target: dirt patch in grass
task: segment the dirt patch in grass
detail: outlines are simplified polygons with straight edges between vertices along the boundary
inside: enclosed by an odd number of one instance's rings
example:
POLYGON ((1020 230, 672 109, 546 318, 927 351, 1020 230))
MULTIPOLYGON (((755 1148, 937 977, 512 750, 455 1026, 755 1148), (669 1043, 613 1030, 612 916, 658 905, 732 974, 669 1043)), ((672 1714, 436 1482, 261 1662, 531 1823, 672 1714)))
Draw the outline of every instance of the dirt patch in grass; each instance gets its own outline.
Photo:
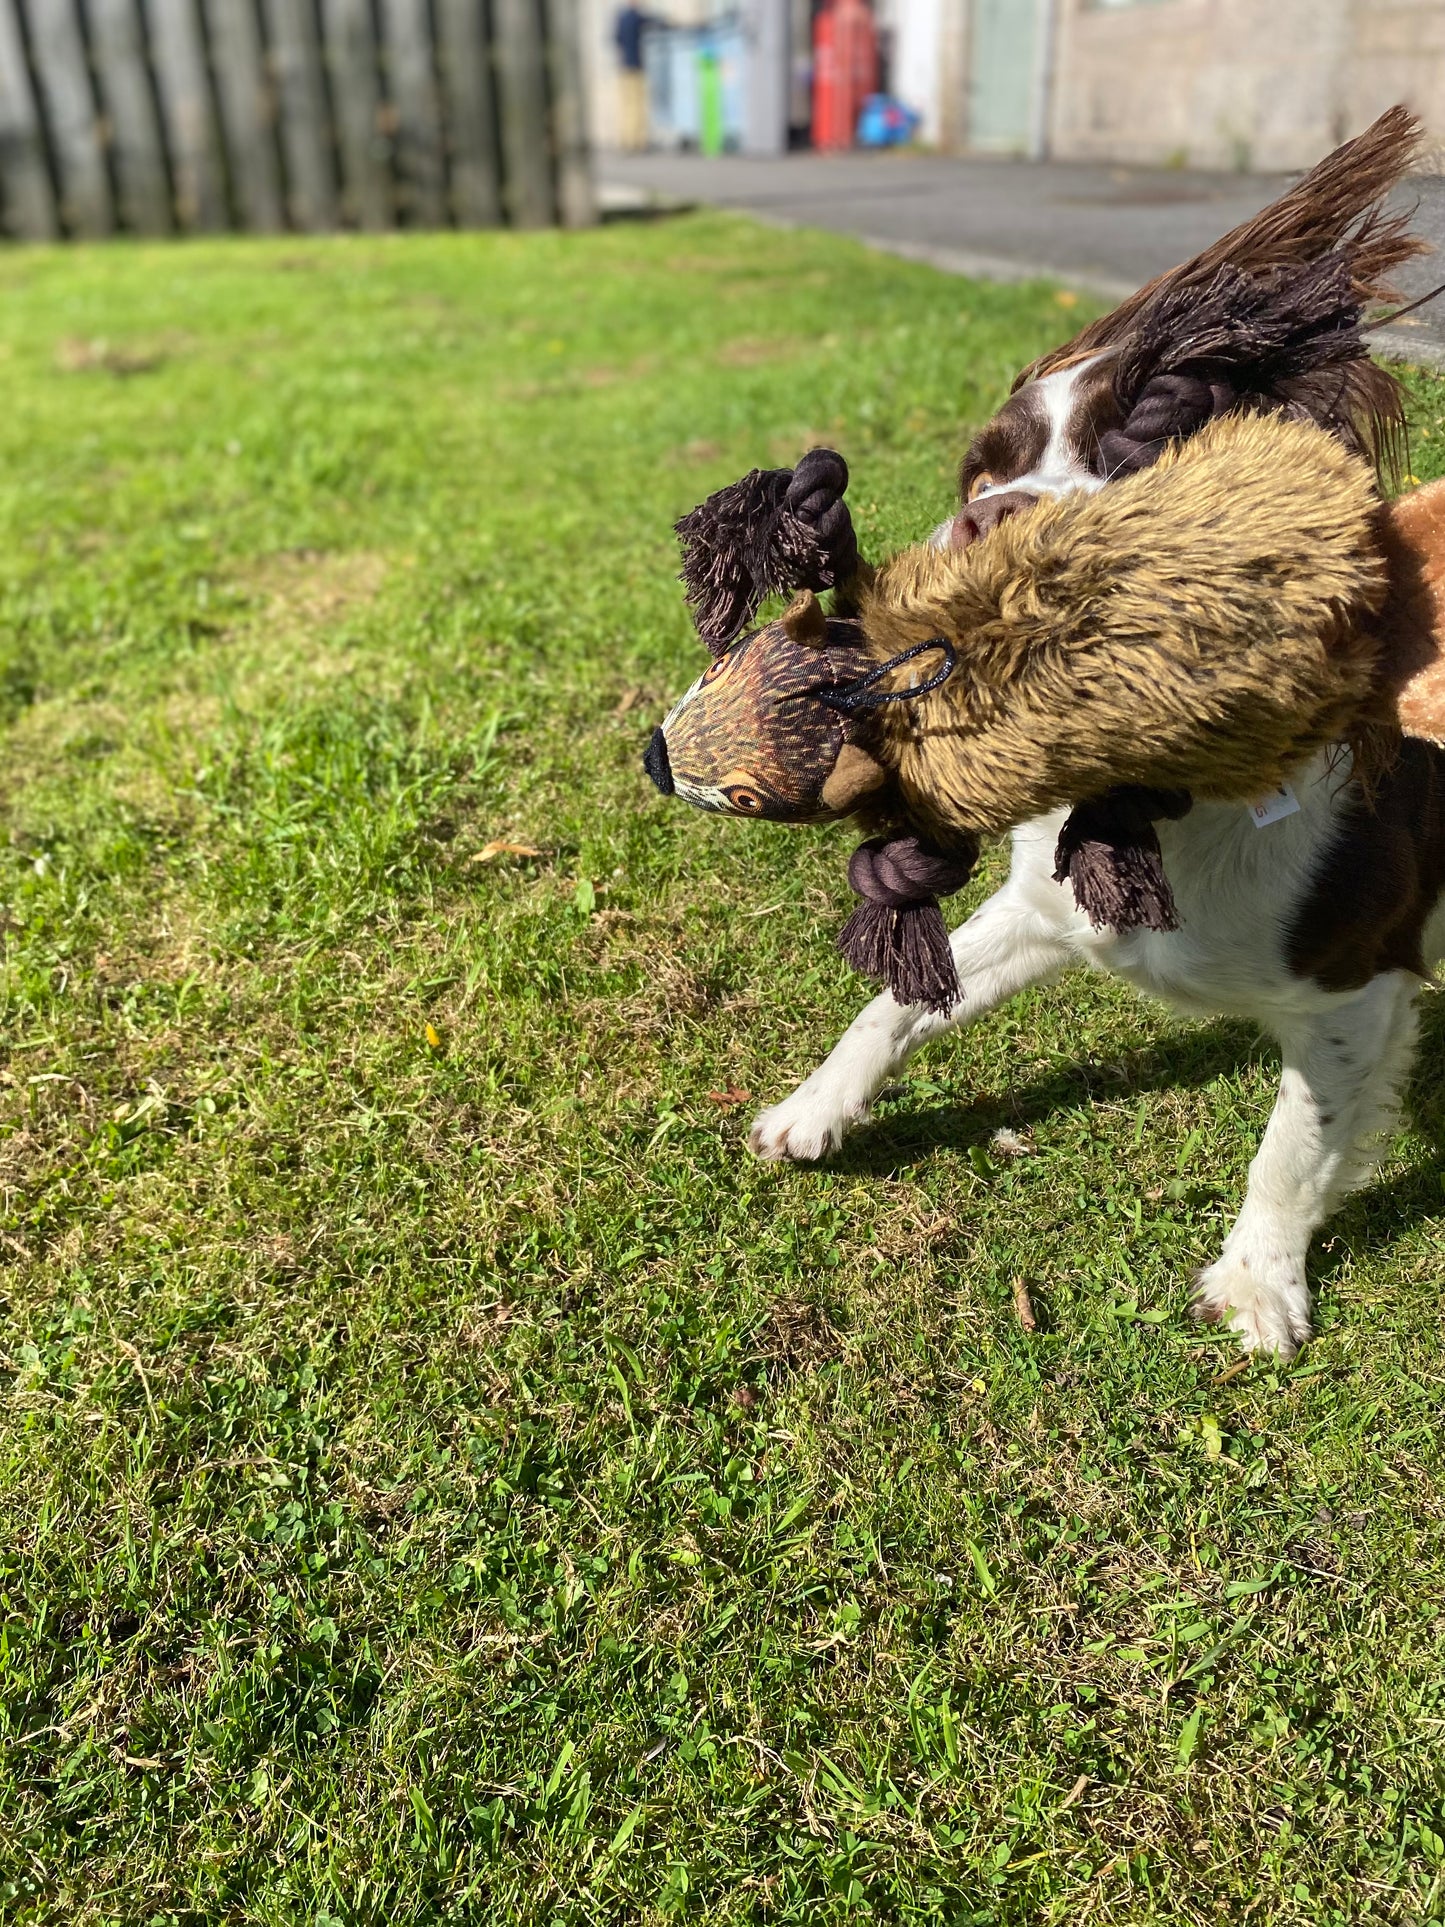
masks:
POLYGON ((742 370, 766 366, 778 361, 795 357, 803 351, 804 344, 797 340, 782 340, 763 338, 743 338, 727 344, 718 351, 715 357, 716 364, 726 368, 742 370))
POLYGON ((262 620, 269 628, 288 631, 332 626, 345 616, 376 602, 384 587, 393 561, 381 552, 364 550, 335 553, 309 549, 282 550, 256 559, 239 577, 241 584, 261 599, 262 620))
POLYGON ((154 372, 192 345, 190 337, 173 332, 150 339, 142 338, 126 341, 100 336, 90 338, 72 335, 63 336, 56 345, 54 359, 56 369, 65 374, 103 373, 122 378, 154 372))

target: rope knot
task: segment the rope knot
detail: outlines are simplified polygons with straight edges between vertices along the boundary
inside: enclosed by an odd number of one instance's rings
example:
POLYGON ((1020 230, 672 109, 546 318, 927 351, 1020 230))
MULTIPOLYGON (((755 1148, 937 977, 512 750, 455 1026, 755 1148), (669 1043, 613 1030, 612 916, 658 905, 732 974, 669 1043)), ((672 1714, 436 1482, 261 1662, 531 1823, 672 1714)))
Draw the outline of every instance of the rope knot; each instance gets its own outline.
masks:
POLYGON ((956 892, 968 881, 977 859, 976 847, 963 858, 952 857, 925 842, 914 834, 887 838, 872 838, 860 845, 850 860, 847 877, 854 892, 865 900, 892 908, 904 908, 956 892))
POLYGON ((839 950, 856 969, 885 982, 900 1004, 921 1004, 942 1012, 957 1002, 961 994, 948 933, 937 898, 961 889, 971 876, 979 852, 976 839, 950 854, 912 834, 867 840, 853 854, 848 869, 849 883, 862 900, 838 938, 839 950))

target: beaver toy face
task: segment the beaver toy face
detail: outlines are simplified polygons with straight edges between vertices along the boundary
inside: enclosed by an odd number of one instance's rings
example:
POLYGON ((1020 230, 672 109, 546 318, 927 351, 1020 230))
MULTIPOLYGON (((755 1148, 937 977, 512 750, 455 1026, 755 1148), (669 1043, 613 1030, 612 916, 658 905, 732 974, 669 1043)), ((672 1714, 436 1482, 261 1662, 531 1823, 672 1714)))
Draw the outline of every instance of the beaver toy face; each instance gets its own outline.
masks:
POLYGON ((862 723, 830 707, 823 697, 850 684, 873 665, 857 623, 824 619, 815 599, 807 596, 784 618, 740 639, 716 659, 678 701, 653 736, 643 763, 659 789, 712 812, 794 823, 819 823, 847 815, 863 792, 883 781, 883 773, 858 743, 862 723))

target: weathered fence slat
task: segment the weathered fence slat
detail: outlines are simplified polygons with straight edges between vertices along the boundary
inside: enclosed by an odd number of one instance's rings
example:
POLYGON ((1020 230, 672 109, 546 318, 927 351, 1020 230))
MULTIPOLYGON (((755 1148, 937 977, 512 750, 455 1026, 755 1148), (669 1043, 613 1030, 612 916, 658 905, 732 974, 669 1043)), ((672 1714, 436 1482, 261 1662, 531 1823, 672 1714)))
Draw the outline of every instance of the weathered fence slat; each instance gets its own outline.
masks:
POLYGON ((577 228, 592 225, 596 219, 596 205, 590 164, 581 51, 581 36, 577 0, 546 0, 547 41, 550 60, 553 126, 556 151, 558 209, 563 226, 577 228))
POLYGON ((38 109, 27 66, 21 29, 13 0, 0 0, 0 173, 3 177, 3 216, 7 232, 21 239, 38 240, 55 238, 59 231, 58 214, 45 160, 38 109))
POLYGON ((187 231, 363 228, 515 225, 580 227, 596 220, 584 101, 580 0, 0 0, 0 233, 24 237, 187 231))
POLYGON ((433 63, 427 0, 382 0, 388 89, 396 117, 395 158, 401 204, 411 226, 438 227, 446 223, 446 189, 440 109, 433 63))
POLYGON ((281 168, 276 156, 276 121, 255 19, 247 0, 204 0, 226 150, 226 166, 231 182, 231 196, 242 225, 259 234, 272 234, 286 225, 286 212, 281 196, 281 168))
POLYGON ((512 224, 523 229, 550 226, 555 218, 539 0, 493 0, 494 47, 500 104, 506 203, 512 224))
POLYGON ((361 229, 380 230, 392 225, 392 193, 385 141, 381 130, 377 54, 370 0, 322 0, 325 51, 331 79, 343 180, 343 201, 346 217, 361 229))
POLYGON ((437 0, 439 57, 446 110, 452 213, 461 227, 491 227, 502 221, 502 209, 496 150, 496 125, 490 56, 481 0, 437 0))
POLYGON ((183 228, 211 232, 227 225, 225 188, 217 129, 196 0, 147 0, 147 15, 163 120, 171 162, 177 219, 183 228))
POLYGON ((59 179, 62 218, 68 231, 83 237, 107 236, 114 229, 115 217, 100 136, 99 117, 74 0, 27 0, 25 14, 30 32, 30 44, 59 179))
POLYGON ((315 16, 309 0, 266 0, 265 13, 272 67, 276 82, 281 140, 287 175, 287 197, 292 224, 301 230, 320 231, 337 226, 338 210, 335 178, 330 148, 329 120, 315 16))
POLYGON ((100 89, 109 121, 122 216, 129 226, 143 234, 165 234, 174 230, 170 188, 135 0, 88 0, 87 14, 100 89))

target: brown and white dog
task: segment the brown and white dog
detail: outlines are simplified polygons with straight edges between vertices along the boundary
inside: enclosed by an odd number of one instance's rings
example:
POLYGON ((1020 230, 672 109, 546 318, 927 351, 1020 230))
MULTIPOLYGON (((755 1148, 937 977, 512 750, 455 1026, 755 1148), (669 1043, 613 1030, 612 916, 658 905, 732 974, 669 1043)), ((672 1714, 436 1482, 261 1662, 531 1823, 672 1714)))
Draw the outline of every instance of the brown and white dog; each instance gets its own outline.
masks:
MULTIPOLYGON (((1112 973, 1185 1012, 1248 1017, 1277 1039, 1284 1064, 1278 1099, 1251 1169, 1244 1205, 1218 1256, 1194 1281, 1199 1314, 1234 1327, 1244 1347, 1290 1357, 1311 1332, 1306 1260, 1312 1236, 1345 1192, 1370 1172, 1374 1142, 1391 1123, 1412 1059, 1421 971, 1445 958, 1445 753, 1408 741, 1368 802, 1337 755, 1318 758, 1292 785, 1298 807, 1261 827, 1247 809, 1205 804, 1157 827, 1181 922, 1175 933, 1096 930, 1053 874, 1062 811, 1014 831, 1010 879, 951 937, 963 999, 944 1015, 878 996, 851 1025, 825 1062, 784 1101, 756 1118, 750 1144, 762 1158, 814 1160, 831 1154, 918 1047, 1079 963, 1112 973)), ((1031 371, 971 446, 961 471, 962 506, 933 539, 965 544, 1040 497, 1104 487, 1120 417, 1110 359, 1140 295, 1031 371)), ((1175 275, 1202 283, 1218 262, 1300 260, 1336 245, 1350 223, 1386 268, 1415 250, 1379 212, 1379 199, 1404 169, 1413 145, 1413 123, 1398 111, 1324 163, 1286 198, 1175 275)), ((1397 418, 1390 379, 1367 362, 1330 424, 1381 455, 1397 418)))

